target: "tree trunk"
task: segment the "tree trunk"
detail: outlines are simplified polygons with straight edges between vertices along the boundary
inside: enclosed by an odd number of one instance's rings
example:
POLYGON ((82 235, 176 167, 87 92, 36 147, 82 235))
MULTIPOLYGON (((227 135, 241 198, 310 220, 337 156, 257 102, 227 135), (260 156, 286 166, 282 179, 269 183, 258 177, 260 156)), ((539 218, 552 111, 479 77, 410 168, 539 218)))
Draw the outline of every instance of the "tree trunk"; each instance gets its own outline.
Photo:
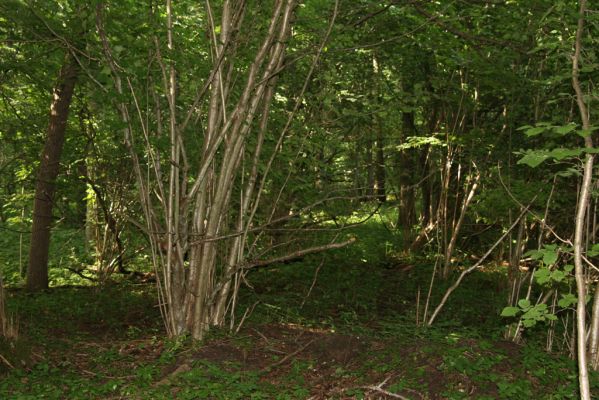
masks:
POLYGON ((38 291, 48 288, 48 258, 51 230, 53 202, 55 190, 55 181, 58 175, 60 159, 64 142, 69 109, 79 69, 75 59, 69 53, 65 58, 64 64, 60 71, 58 80, 53 92, 51 104, 47 138, 41 156, 41 160, 36 182, 34 203, 32 232, 27 275, 27 289, 31 291, 38 291))
POLYGON ((385 167, 384 144, 384 133, 383 129, 382 121, 379 121, 377 133, 376 148, 376 170, 375 174, 376 178, 376 196, 378 201, 382 203, 386 201, 386 186, 385 179, 386 181, 385 167))
MULTIPOLYGON (((580 398, 584 400, 591 400, 591 396, 587 362, 586 329, 586 300, 587 288, 583 260, 583 238, 586 226, 586 220, 585 216, 591 194, 594 157, 592 153, 587 153, 583 166, 583 177, 579 192, 575 224, 574 240, 573 244, 576 286, 577 291, 576 324, 577 349, 580 398)), ((572 84, 575 92, 583 130, 591 130, 589 115, 579 80, 579 65, 581 58, 582 39, 586 9, 586 0, 581 0, 578 21, 572 67, 572 84)), ((585 136, 585 148, 593 149, 593 143, 591 136, 585 136)))
MULTIPOLYGON (((416 204, 415 196, 415 192, 413 184, 414 180, 413 176, 416 172, 416 164, 412 153, 416 150, 410 149, 400 151, 398 163, 400 169, 399 174, 399 191, 400 189, 398 226, 402 228, 404 244, 407 249, 412 241, 412 228, 415 223, 416 212, 415 208, 416 204)), ((402 119, 402 140, 406 140, 409 137, 415 135, 416 131, 413 112, 403 112, 402 119)))
POLYGON ((371 200, 375 192, 375 167, 373 157, 373 140, 369 131, 366 143, 366 148, 365 161, 367 169, 367 178, 365 194, 367 200, 371 200))

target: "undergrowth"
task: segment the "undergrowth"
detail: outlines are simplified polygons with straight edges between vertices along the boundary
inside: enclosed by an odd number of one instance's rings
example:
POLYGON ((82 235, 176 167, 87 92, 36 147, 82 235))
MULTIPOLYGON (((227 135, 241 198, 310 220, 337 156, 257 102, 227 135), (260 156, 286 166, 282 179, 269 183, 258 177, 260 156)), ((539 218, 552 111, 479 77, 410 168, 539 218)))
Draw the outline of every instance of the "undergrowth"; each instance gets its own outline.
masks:
MULTIPOLYGON (((165 339, 153 284, 122 283, 99 287, 56 287, 39 294, 30 294, 14 286, 8 292, 8 311, 19 318, 21 337, 15 342, 0 341, 0 352, 7 361, 0 364, 0 399, 205 399, 380 398, 385 390, 411 399, 577 399, 576 363, 563 355, 546 353, 534 330, 526 333, 524 346, 502 340, 505 323, 499 316, 507 295, 503 286, 505 270, 491 267, 472 274, 452 296, 433 327, 416 326, 417 317, 421 322, 435 259, 404 259, 392 251, 401 240, 378 215, 351 232, 359 239, 356 245, 303 259, 298 262, 261 269, 247 275, 248 286, 242 288, 233 326, 236 330, 244 312, 249 315, 237 334, 214 329, 203 343, 194 343, 186 338, 165 339)), ((429 305, 429 316, 452 279, 435 281, 429 305)), ((599 385, 596 374, 591 377, 595 390, 599 385)))

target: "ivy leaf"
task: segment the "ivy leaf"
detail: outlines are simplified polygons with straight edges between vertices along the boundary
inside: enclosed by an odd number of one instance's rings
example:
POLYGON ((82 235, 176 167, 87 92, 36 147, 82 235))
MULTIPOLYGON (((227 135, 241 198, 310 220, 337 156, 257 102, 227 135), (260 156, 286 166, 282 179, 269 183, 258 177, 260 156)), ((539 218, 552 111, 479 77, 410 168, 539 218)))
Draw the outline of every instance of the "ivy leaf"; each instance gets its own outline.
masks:
POLYGON ((517 307, 505 307, 502 311, 500 315, 503 317, 512 317, 517 315, 517 313, 521 310, 517 307))

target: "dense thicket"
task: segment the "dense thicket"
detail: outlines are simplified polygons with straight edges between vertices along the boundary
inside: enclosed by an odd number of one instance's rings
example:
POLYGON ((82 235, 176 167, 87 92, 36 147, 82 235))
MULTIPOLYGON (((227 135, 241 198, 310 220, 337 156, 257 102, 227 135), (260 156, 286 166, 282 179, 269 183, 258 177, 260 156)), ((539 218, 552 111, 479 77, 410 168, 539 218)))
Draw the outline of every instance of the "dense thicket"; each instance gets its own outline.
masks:
MULTIPOLYGON (((0 3, 0 230, 6 240, 20 241, 19 252, 2 261, 3 276, 16 285, 27 276, 30 290, 47 287, 48 246, 43 232, 62 235, 49 252, 64 252, 60 265, 50 263, 50 285, 73 273, 87 280, 106 282, 114 274, 155 273, 167 334, 174 336, 189 333, 201 339, 210 326, 233 325, 238 290, 249 270, 352 244, 351 225, 382 203, 398 212, 388 228, 401 233, 401 241, 392 244, 395 255, 433 257, 438 276, 460 283, 467 273, 490 261, 504 266, 510 294, 503 315, 514 320, 505 336, 520 342, 524 331, 543 321, 572 318, 573 306, 578 310, 579 345, 588 328, 588 351, 592 367, 599 367, 599 288, 596 284, 597 238, 597 173, 592 163, 596 138, 595 115, 599 11, 583 1, 455 1, 451 2, 242 0, 154 2, 114 1, 8 1, 0 3), (74 87, 62 151, 51 151, 61 87, 74 87), (58 177, 53 169, 49 152, 60 159, 58 177), (597 300, 585 312, 582 293, 597 300), (85 236, 84 246, 68 244, 76 236, 85 236)), ((444 301, 423 317, 432 325, 444 301)))

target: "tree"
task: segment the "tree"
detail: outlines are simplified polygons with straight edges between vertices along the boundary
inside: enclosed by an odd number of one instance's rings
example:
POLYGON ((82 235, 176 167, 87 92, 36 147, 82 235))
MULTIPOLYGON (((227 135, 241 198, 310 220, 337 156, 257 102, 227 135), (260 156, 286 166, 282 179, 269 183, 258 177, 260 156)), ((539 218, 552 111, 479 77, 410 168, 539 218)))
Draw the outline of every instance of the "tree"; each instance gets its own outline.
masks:
POLYGON ((27 287, 31 292, 48 288, 48 256, 53 218, 52 213, 56 183, 65 135, 70 106, 79 70, 77 63, 74 57, 69 53, 65 58, 64 64, 61 70, 54 90, 50 107, 50 115, 46 141, 42 152, 39 170, 37 175, 33 211, 33 222, 27 274, 27 287))
MULTIPOLYGON (((123 51, 127 33, 110 31, 112 19, 104 16, 112 10, 99 2, 96 12, 96 25, 105 62, 111 73, 117 97, 116 105, 124 130, 124 138, 134 169, 148 236, 152 246, 153 262, 158 275, 162 309, 167 332, 171 337, 189 333, 195 338, 202 338, 211 325, 223 326, 228 311, 232 313, 242 274, 250 268, 268 264, 272 261, 256 260, 259 242, 266 227, 274 222, 271 214, 258 214, 264 192, 276 193, 272 207, 273 213, 285 186, 269 188, 271 170, 299 106, 315 61, 285 120, 274 129, 268 125, 278 77, 285 66, 285 52, 291 38, 296 2, 292 0, 275 0, 271 9, 250 7, 246 2, 225 1, 217 8, 207 1, 204 8, 190 7, 191 12, 185 20, 169 0, 164 8, 153 8, 149 17, 152 23, 164 26, 163 36, 149 32, 150 64, 157 66, 144 82, 143 74, 130 73, 144 61, 123 51), (195 37, 196 26, 185 22, 200 17, 206 21, 206 40, 194 40, 185 45, 183 38, 195 37), (140 105, 141 91, 150 91, 151 107, 140 105), (193 83, 196 89, 186 90, 193 83), (257 214, 266 218, 259 221, 257 214), (198 86, 201 76, 205 80, 198 86)), ((278 259, 349 244, 351 241, 317 246, 272 258, 278 259)), ((317 60, 323 49, 323 42, 316 53, 317 60)))

